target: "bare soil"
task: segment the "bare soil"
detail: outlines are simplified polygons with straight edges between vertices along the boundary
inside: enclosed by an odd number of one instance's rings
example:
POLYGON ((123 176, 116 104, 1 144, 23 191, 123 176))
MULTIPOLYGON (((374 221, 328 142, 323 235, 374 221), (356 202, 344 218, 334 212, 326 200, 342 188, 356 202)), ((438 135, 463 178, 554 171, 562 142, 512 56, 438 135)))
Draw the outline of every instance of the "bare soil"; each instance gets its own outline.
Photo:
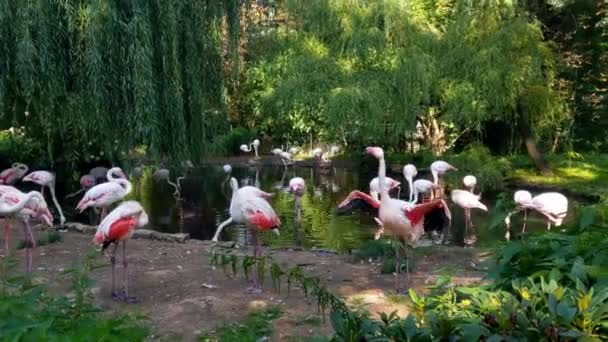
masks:
MULTIPOLYGON (((297 337, 321 335, 330 336, 332 332, 329 322, 323 323, 318 312, 315 298, 307 301, 299 289, 292 290, 288 296, 284 290, 279 294, 273 290, 271 278, 264 281, 264 293, 257 295, 246 294, 245 289, 249 284, 240 270, 236 278, 210 265, 209 252, 213 245, 207 241, 189 240, 182 244, 144 239, 134 239, 128 242, 127 256, 129 262, 130 294, 138 297, 140 302, 132 305, 112 301, 110 297, 111 273, 109 258, 99 254, 99 260, 108 266, 92 271, 91 276, 95 282, 93 288, 98 305, 109 312, 125 313, 135 311, 147 316, 156 336, 165 339, 191 341, 204 332, 212 332, 222 323, 243 320, 252 308, 279 305, 283 312, 280 318, 274 321, 274 341, 293 340, 297 337)), ((318 251, 276 250, 265 248, 264 253, 270 255, 284 267, 300 265, 307 275, 318 276, 330 291, 341 296, 351 305, 368 310, 374 316, 379 312, 391 312, 397 310, 400 315, 408 314, 408 305, 402 301, 391 300, 395 287, 395 275, 380 273, 380 266, 367 263, 353 263, 351 256, 318 251)), ((422 293, 428 285, 435 283, 435 277, 449 269, 453 274, 453 281, 458 284, 469 284, 479 282, 483 272, 479 270, 479 250, 451 246, 427 247, 419 258, 411 279, 411 286, 422 293)), ((69 291, 70 279, 61 272, 75 266, 92 248, 91 235, 74 232, 62 233, 63 241, 37 248, 34 254, 34 272, 38 280, 47 284, 52 291, 69 291)), ((21 230, 14 226, 11 233, 11 244, 13 248, 22 237, 21 230)), ((122 271, 122 256, 119 249, 117 274, 120 285, 122 271)), ((12 251, 24 263, 24 250, 12 251)), ((40 236, 45 233, 38 231, 34 234, 40 236)), ((24 264, 20 264, 18 270, 22 270, 24 264)))

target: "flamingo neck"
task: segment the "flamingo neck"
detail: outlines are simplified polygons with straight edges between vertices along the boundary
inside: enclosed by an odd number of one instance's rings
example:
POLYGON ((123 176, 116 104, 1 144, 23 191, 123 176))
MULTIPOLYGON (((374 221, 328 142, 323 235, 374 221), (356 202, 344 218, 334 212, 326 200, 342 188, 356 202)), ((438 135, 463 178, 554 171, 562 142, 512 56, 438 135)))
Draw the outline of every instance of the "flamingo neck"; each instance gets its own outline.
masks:
POLYGON ((54 176, 52 182, 51 180, 50 186, 49 186, 53 202, 57 209, 60 215, 60 221, 62 225, 65 221, 65 217, 64 216, 61 208, 56 197, 55 192, 55 178, 54 176))
POLYGON ((112 169, 108 170, 106 176, 109 182, 114 182, 124 179, 119 177, 114 177, 113 173, 114 171, 113 167, 112 169))
POLYGON ((433 170, 432 169, 433 182, 436 185, 438 185, 438 181, 439 179, 437 171, 433 170))
POLYGON ((380 157, 379 160, 379 169, 378 173, 379 181, 380 199, 381 202, 386 202, 389 198, 388 189, 386 185, 386 166, 384 157, 380 157))
POLYGON ((230 180, 230 184, 232 191, 232 198, 234 199, 236 196, 238 189, 239 189, 237 180, 236 179, 232 177, 230 180))
POLYGON ((407 180, 409 188, 409 200, 412 201, 414 192, 413 189, 413 181, 412 177, 409 177, 408 175, 407 180))
POLYGON ((131 193, 133 189, 132 183, 128 181, 128 180, 120 178, 119 178, 114 181, 116 182, 122 186, 124 185, 125 187, 125 191, 123 196, 125 196, 131 193))

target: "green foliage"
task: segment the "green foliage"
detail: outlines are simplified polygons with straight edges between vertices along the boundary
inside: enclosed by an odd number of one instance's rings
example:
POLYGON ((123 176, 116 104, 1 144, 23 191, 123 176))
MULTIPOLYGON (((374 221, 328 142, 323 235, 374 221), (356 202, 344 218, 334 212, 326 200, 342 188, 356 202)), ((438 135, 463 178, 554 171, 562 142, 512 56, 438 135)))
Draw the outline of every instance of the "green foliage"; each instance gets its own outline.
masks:
POLYGON ((236 323, 220 326, 213 335, 206 334, 199 337, 199 341, 246 342, 256 342, 265 337, 269 338, 272 333, 272 321, 280 317, 281 311, 279 307, 272 307, 262 310, 257 310, 249 314, 245 321, 241 323, 236 323))
POLYGON ((349 1, 294 0, 286 2, 284 10, 290 26, 251 35, 251 62, 244 85, 246 97, 241 101, 242 112, 254 113, 248 120, 277 137, 307 141, 310 133, 323 139, 362 144, 372 143, 397 146, 404 142, 407 133, 415 131, 416 120, 430 127, 436 118, 442 127, 456 126, 462 131, 480 131, 486 123, 499 121, 514 129, 516 119, 523 110, 528 114, 539 134, 549 135, 568 122, 570 112, 562 95, 555 85, 555 56, 543 38, 539 24, 529 20, 514 2, 502 1, 473 2, 462 0, 429 1, 419 0, 406 2, 394 0, 349 1))
POLYGON ((41 160, 44 156, 44 152, 41 144, 25 134, 24 130, 12 128, 7 130, 0 130, 0 160, 5 161, 6 165, 4 166, 9 166, 12 162, 17 161, 31 165, 35 164, 32 162, 41 160))
POLYGON ((505 180, 511 172, 511 166, 509 161, 505 158, 492 156, 487 148, 481 145, 473 144, 460 153, 449 157, 449 162, 453 165, 458 168, 458 172, 447 173, 445 177, 447 181, 452 187, 457 189, 463 187, 462 180, 465 175, 472 174, 477 178, 476 193, 483 192, 494 192, 504 190, 505 186, 505 180))
POLYGON ((4 2, 0 6, 0 128, 10 120, 25 128, 27 135, 43 146, 48 160, 61 160, 69 163, 101 159, 115 160, 125 157, 128 150, 141 144, 149 145, 154 155, 197 160, 211 148, 209 143, 227 127, 224 66, 233 63, 233 58, 223 55, 223 48, 233 45, 229 36, 239 32, 239 10, 234 1, 223 0, 166 2, 141 0, 122 2, 68 0, 63 1, 4 2), (224 27, 224 19, 230 23, 224 27))
POLYGON ((222 143, 225 149, 225 151, 231 154, 236 154, 240 153, 240 145, 244 144, 248 145, 255 139, 253 134, 244 128, 242 127, 237 127, 229 132, 227 135, 223 136, 222 143))
POLYGON ((150 334, 146 326, 142 324, 142 317, 133 314, 109 317, 94 305, 94 300, 89 290, 90 280, 87 275, 94 267, 92 263, 95 256, 89 255, 80 268, 71 270, 65 273, 71 275, 74 295, 51 295, 44 286, 35 284, 28 278, 12 276, 13 262, 4 260, 0 272, 0 330, 0 341, 128 341, 142 341, 150 334))
MULTIPOLYGON (((305 277, 297 266, 287 272, 288 289, 297 282, 306 294, 313 293, 316 297, 322 313, 327 306, 331 308, 330 320, 335 332, 332 341, 388 340, 405 341, 464 340, 506 340, 549 341, 583 339, 596 341, 608 338, 608 268, 608 238, 592 219, 581 216, 581 221, 586 223, 566 234, 550 232, 529 236, 524 241, 507 243, 499 248, 494 258, 489 261, 488 283, 475 286, 455 286, 447 276, 438 277, 436 284, 430 287, 430 294, 422 296, 410 288, 411 314, 404 319, 393 313, 389 315, 382 313, 379 321, 370 319, 366 312, 353 311, 345 305, 343 301, 319 286, 319 279, 305 277)), ((394 250, 385 242, 377 240, 354 254, 360 258, 371 258, 386 255, 394 250)), ((216 263, 223 259, 214 253, 211 258, 216 263)), ((511 205, 503 198, 505 210, 511 205)))

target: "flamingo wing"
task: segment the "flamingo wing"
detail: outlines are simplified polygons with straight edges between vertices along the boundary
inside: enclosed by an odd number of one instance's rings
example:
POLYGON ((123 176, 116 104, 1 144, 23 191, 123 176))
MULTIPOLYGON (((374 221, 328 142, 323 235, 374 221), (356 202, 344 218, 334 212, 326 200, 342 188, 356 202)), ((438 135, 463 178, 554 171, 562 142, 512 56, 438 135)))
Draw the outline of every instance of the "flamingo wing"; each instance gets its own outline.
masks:
POLYGON ((279 227, 281 223, 279 218, 274 211, 268 202, 258 197, 253 197, 242 202, 240 209, 245 220, 256 229, 263 230, 268 230, 279 227))

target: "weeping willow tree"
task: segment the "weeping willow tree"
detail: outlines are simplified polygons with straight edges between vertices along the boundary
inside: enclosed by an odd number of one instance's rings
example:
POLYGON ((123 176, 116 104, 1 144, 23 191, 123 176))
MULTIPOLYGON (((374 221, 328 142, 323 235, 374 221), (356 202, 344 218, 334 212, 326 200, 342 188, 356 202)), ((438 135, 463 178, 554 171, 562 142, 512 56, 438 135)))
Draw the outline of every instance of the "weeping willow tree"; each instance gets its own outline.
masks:
POLYGON ((30 1, 0 1, 0 120, 4 126, 25 126, 28 135, 41 140, 45 146, 49 161, 58 160, 69 163, 92 158, 113 159, 124 157, 131 147, 145 145, 153 155, 175 159, 198 159, 213 148, 214 141, 226 128, 226 95, 225 64, 230 66, 234 39, 239 33, 239 2, 235 0, 184 0, 180 1, 142 0, 123 1, 119 0, 30 0, 30 1))
POLYGON ((555 87, 555 58, 538 25, 523 12, 514 1, 483 0, 366 0, 293 0, 285 2, 286 24, 273 31, 262 31, 252 37, 251 59, 246 86, 248 95, 242 104, 266 131, 305 138, 310 132, 332 140, 341 140, 347 143, 379 143, 398 147, 417 124, 431 150, 439 154, 451 146, 451 135, 463 133, 478 134, 491 122, 503 122, 528 143, 530 152, 535 152, 535 137, 549 134, 567 123, 570 114, 561 93, 555 87))

